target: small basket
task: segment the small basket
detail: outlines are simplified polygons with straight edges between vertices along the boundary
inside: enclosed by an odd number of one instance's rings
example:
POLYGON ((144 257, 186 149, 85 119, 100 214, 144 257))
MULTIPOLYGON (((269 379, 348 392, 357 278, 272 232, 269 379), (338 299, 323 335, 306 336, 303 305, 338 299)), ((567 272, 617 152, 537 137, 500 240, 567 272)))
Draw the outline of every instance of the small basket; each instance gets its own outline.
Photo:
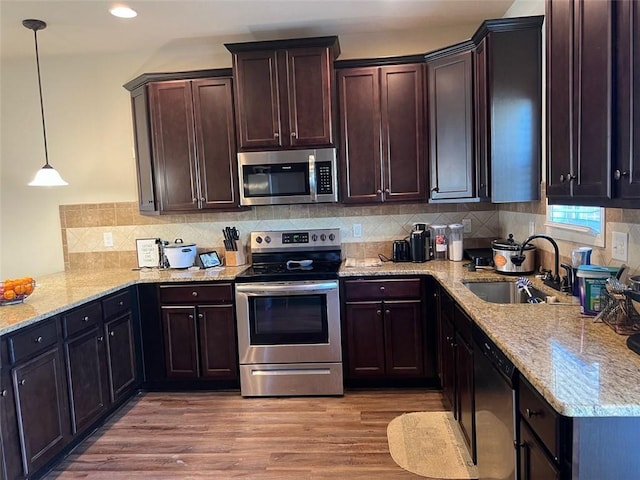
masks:
POLYGON ((617 333, 623 335, 629 335, 640 332, 640 313, 635 309, 629 296, 622 294, 611 293, 602 287, 600 294, 600 300, 601 310, 595 318, 595 322, 600 320, 608 325, 617 333))
POLYGON ((22 303, 27 297, 33 293, 36 285, 34 280, 30 277, 26 277, 24 278, 12 280, 10 279, 0 282, 0 306, 5 305, 9 305, 22 303))

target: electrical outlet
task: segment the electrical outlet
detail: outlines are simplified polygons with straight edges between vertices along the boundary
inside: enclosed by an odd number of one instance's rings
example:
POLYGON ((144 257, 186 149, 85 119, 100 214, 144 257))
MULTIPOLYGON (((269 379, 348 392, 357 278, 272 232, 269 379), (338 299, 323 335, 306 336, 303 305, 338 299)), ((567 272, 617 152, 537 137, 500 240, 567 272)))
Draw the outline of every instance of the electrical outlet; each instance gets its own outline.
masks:
POLYGON ((462 220, 462 223, 464 227, 463 230, 464 233, 471 233, 472 231, 472 220, 468 218, 466 218, 462 220))
POLYGON ((612 246, 611 251, 612 259, 617 260, 624 262, 628 261, 628 233, 618 232, 612 231, 612 246))
POLYGON ((362 237, 362 225, 360 224, 353 224, 353 229, 352 227, 353 233, 353 237, 357 238, 362 237))
POLYGON ((533 221, 529 221, 529 236, 531 236, 535 234, 535 222, 533 221))
POLYGON ((103 242, 105 247, 113 247, 114 245, 113 240, 113 236, 112 232, 104 232, 103 235, 103 242))

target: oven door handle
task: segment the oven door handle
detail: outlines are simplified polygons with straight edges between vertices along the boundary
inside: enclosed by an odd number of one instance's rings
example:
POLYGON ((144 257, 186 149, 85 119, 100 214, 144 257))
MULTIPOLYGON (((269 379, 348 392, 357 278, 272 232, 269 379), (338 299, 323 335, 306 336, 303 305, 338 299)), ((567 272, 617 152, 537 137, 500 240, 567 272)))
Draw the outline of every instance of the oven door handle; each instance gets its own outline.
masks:
POLYGON ((249 296, 255 296, 267 293, 269 294, 290 295, 303 294, 317 292, 325 292, 338 289, 337 282, 327 282, 325 283, 321 283, 305 285, 298 285, 292 286, 284 284, 274 284, 264 285, 248 284, 236 285, 236 291, 249 296))

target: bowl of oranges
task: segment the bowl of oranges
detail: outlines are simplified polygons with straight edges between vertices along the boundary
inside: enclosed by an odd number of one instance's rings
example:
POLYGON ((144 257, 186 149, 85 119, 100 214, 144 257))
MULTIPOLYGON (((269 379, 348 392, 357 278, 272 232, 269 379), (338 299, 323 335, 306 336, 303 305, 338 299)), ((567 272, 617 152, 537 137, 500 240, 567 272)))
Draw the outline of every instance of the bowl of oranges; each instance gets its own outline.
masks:
POLYGON ((24 278, 11 279, 7 279, 0 283, 0 305, 5 305, 21 303, 35 290, 35 280, 31 277, 22 277, 24 278))

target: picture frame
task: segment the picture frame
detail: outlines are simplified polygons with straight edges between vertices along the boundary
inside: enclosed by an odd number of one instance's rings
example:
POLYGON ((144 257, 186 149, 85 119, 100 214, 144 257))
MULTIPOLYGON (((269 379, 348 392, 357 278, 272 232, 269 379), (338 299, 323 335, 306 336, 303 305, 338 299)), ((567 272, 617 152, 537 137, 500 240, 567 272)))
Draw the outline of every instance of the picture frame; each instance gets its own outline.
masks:
POLYGON ((152 268, 160 266, 160 250, 158 245, 159 239, 157 238, 142 238, 140 239, 136 239, 136 247, 138 266, 140 268, 146 268, 144 267, 152 268))

